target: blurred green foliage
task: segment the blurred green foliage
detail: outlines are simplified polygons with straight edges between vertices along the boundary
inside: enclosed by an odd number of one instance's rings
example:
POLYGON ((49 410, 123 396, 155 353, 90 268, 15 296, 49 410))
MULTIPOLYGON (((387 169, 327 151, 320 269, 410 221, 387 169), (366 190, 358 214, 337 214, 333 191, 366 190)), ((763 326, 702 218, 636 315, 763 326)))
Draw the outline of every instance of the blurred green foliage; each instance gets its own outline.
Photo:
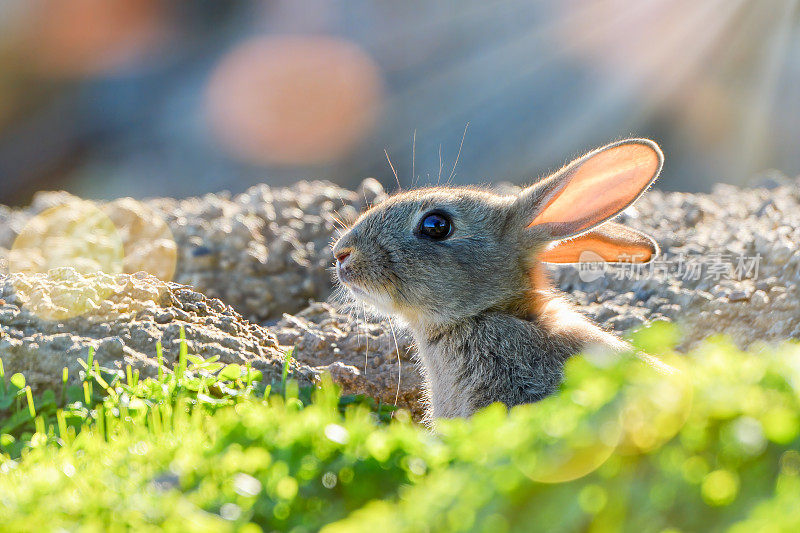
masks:
POLYGON ((0 513, 3 529, 17 531, 65 529, 219 531, 235 530, 346 531, 708 531, 796 530, 800 525, 800 347, 793 343, 741 352, 724 339, 712 339, 688 355, 676 355, 659 341, 677 339, 668 324, 637 333, 635 343, 660 356, 656 365, 632 356, 614 360, 593 354, 571 360, 562 392, 542 402, 508 410, 496 404, 467 420, 440 421, 435 434, 410 421, 406 413, 371 404, 362 398, 340 398, 328 379, 319 388, 302 390, 289 379, 268 388, 250 368, 235 368, 187 354, 175 370, 147 380, 107 373, 88 360, 80 392, 67 390, 66 405, 52 393, 31 400, 21 376, 3 380, 0 470, 0 513))

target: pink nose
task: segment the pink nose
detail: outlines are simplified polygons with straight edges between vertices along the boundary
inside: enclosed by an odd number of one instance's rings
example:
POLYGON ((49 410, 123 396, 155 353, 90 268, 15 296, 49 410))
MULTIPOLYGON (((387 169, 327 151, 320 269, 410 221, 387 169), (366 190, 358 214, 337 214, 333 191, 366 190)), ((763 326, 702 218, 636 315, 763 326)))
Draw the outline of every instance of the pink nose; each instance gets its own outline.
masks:
POLYGON ((336 258, 339 263, 342 263, 350 256, 351 252, 350 250, 343 250, 336 255, 336 258))

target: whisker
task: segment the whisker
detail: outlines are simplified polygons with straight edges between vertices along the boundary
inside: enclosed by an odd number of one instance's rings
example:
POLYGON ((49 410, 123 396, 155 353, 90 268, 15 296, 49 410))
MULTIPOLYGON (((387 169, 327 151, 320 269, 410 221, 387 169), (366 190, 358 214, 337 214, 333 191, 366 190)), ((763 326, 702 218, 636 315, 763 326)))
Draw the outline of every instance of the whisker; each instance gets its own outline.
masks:
POLYGON ((469 124, 468 121, 465 126, 458 152, 452 170, 448 179, 448 184, 455 174, 456 168, 459 161, 460 156, 463 146, 465 138, 469 124))
POLYGON ((357 344, 360 345, 363 332, 363 327, 360 321, 358 310, 357 302, 353 301, 350 301, 348 307, 348 316, 350 321, 353 326, 350 331, 355 331, 357 344))
POLYGON ((440 184, 443 165, 442 164, 442 146, 440 142, 438 150, 439 162, 439 170, 437 180, 437 186, 440 184))
MULTIPOLYGON (((397 358, 398 366, 398 379, 395 399, 394 404, 396 406, 398 402, 399 398, 399 393, 401 381, 401 374, 402 366, 400 354, 399 347, 393 324, 391 318, 389 318, 388 321, 390 328, 394 341, 396 349, 397 358)), ((391 415, 394 416, 394 411, 391 415)))
POLYGON ((416 180, 415 167, 415 157, 416 135, 416 129, 414 129, 412 140, 412 187, 413 187, 416 180))
POLYGON ((341 190, 337 190, 337 195, 339 198, 341 202, 343 207, 347 206, 346 205, 341 193, 341 190))
POLYGON ((348 226, 347 225, 342 219, 340 214, 335 210, 334 209, 333 214, 330 215, 334 222, 338 223, 340 225, 340 229, 344 229, 348 226))
POLYGON ((385 148, 384 151, 389 165, 391 169, 396 180, 398 186, 398 190, 402 190, 402 187, 399 180, 398 175, 396 171, 394 166, 391 161, 387 150, 385 148))
POLYGON ((362 302, 363 318, 364 316, 363 324, 365 339, 365 357, 364 376, 367 376, 368 361, 369 341, 369 335, 367 329, 367 317, 366 308, 362 302))

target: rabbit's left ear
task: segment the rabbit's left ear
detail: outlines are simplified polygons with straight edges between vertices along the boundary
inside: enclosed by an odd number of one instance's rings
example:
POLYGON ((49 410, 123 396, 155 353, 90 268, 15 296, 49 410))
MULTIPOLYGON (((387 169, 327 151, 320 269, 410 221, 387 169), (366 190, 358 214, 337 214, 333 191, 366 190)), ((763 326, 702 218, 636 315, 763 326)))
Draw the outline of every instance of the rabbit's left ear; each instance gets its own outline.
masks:
POLYGON ((651 184, 657 177, 663 165, 663 155, 657 144, 647 139, 629 139, 602 147, 572 162, 561 170, 522 191, 512 207, 515 218, 529 228, 536 228, 552 240, 560 240, 584 233, 610 219, 632 204, 651 184))
POLYGON ((659 253, 658 245, 653 238, 645 234, 614 222, 607 222, 599 227, 582 234, 574 238, 557 242, 544 250, 536 257, 541 261, 552 263, 618 262, 635 263, 647 263, 656 257, 659 253))

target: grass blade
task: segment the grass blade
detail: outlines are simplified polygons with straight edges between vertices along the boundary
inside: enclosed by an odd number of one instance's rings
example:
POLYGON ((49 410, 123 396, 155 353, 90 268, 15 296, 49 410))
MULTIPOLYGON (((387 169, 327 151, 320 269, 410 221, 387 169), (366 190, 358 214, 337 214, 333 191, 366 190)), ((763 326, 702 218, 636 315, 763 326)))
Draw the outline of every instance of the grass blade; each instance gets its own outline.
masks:
POLYGON ((29 412, 32 419, 36 419, 36 412, 33 398, 32 393, 30 386, 26 386, 26 395, 28 406, 29 412))
POLYGON ((93 346, 89 346, 88 351, 88 355, 86 363, 88 369, 92 369, 94 360, 95 350, 93 346))
POLYGON ((292 359, 293 353, 293 347, 286 351, 284 358, 281 383, 285 392, 285 386, 289 371, 289 367, 292 359))
POLYGON ((160 339, 156 344, 157 360, 157 365, 158 379, 160 382, 163 378, 163 347, 160 339))
POLYGON ((65 365, 62 369, 62 383, 60 403, 62 404, 66 403, 66 397, 67 385, 69 374, 68 368, 65 365))

